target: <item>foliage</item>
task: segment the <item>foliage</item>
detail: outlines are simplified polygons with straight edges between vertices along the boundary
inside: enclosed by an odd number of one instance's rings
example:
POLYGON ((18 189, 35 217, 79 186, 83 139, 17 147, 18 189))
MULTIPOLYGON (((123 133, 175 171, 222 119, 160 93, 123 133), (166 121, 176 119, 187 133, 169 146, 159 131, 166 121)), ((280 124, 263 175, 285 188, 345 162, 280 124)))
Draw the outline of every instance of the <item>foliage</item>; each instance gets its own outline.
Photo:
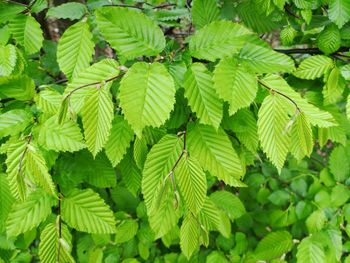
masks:
POLYGON ((3 165, 0 175, 0 262, 125 262, 278 262, 317 263, 350 262, 350 143, 346 140, 350 134, 350 97, 348 88, 350 79, 350 2, 346 0, 150 0, 145 1, 91 0, 77 2, 37 0, 19 1, 1 0, 0 8, 0 157, 3 165))

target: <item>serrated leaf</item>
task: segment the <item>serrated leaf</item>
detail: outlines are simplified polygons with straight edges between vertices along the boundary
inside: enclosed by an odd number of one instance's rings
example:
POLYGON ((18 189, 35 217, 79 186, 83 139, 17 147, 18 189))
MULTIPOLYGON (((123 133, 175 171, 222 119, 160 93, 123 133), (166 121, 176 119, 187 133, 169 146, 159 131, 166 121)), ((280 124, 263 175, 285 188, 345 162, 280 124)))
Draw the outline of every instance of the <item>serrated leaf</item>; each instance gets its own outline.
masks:
POLYGON ((194 216, 189 213, 186 217, 185 217, 180 230, 180 245, 182 253, 186 256, 187 259, 190 259, 193 253, 198 249, 199 245, 200 227, 198 223, 198 222, 194 216))
POLYGON ((230 218, 231 220, 236 219, 240 217, 244 214, 246 213, 245 207, 244 206, 240 199, 235 195, 230 192, 226 191, 217 191, 213 193, 210 196, 211 201, 215 203, 216 206, 226 212, 230 218))
MULTIPOLYGON (((163 182, 169 175, 176 161, 179 157, 181 153, 183 143, 181 139, 176 136, 172 135, 165 135, 158 143, 154 145, 148 154, 144 167, 143 171, 142 186, 142 191, 147 209, 149 215, 152 211, 152 210, 156 209, 159 198, 160 195, 165 186, 163 182)), ((165 180, 171 180, 169 178, 165 180)))
POLYGON ((135 195, 137 195, 141 186, 141 181, 142 177, 141 172, 138 167, 134 160, 132 155, 129 150, 124 157, 120 163, 119 168, 121 172, 122 177, 122 181, 128 190, 135 195))
POLYGON ((350 120, 350 96, 349 94, 347 98, 346 109, 346 114, 348 119, 350 120))
POLYGON ((134 136, 133 132, 130 126, 127 122, 121 115, 115 115, 112 125, 111 132, 105 147, 107 157, 108 157, 114 167, 118 164, 126 153, 134 136))
POLYGON ((71 255, 72 246, 71 241, 72 237, 66 225, 61 224, 61 230, 58 229, 58 224, 52 223, 46 225, 42 231, 40 236, 39 253, 39 257, 41 262, 53 263, 60 262, 73 263, 75 261, 71 255), (64 243, 65 245, 61 244, 64 243))
POLYGON ((188 128, 187 142, 189 153, 196 158, 204 169, 208 171, 214 176, 218 177, 219 179, 232 186, 237 186, 239 183, 239 178, 243 175, 243 171, 241 162, 224 130, 223 131, 220 127, 217 132, 213 127, 207 125, 198 124, 190 124, 188 128))
MULTIPOLYGON (((85 22, 78 22, 67 29, 63 34, 59 41, 57 48, 57 61, 59 65, 61 70, 64 72, 68 79, 73 79, 78 76, 81 71, 89 67, 91 61, 94 50, 94 43, 92 40, 93 35, 90 31, 89 25, 85 22)), ((68 3, 65 5, 72 4, 82 4, 76 3, 68 3)))
POLYGON ((137 233, 138 229, 138 224, 136 220, 128 219, 127 220, 123 220, 116 228, 115 239, 115 241, 117 244, 126 242, 133 238, 137 233))
POLYGON ((315 79, 320 77, 334 66, 332 59, 328 57, 321 55, 316 55, 307 58, 301 62, 301 63, 295 72, 293 73, 296 77, 304 79, 315 79))
POLYGON ((69 226, 81 231, 89 233, 103 234, 114 233, 115 231, 115 219, 113 213, 103 199, 96 193, 90 189, 78 190, 80 189, 74 189, 62 199, 62 218, 69 226))
POLYGON ((212 77, 210 73, 204 65, 199 63, 194 63, 187 71, 185 75, 184 84, 185 91, 184 96, 188 99, 188 103, 193 111, 195 112, 199 118, 201 123, 211 125, 217 129, 219 127, 222 117, 223 106, 221 101, 216 93, 213 84, 212 77))
POLYGON ((37 52, 41 49, 43 40, 43 33, 39 23, 30 15, 19 14, 9 22, 9 26, 14 38, 15 38, 17 43, 23 46, 28 54, 32 54, 37 52))
POLYGON ((285 231, 275 231, 277 232, 272 232, 265 236, 258 244, 254 252, 254 257, 258 260, 269 260, 280 257, 284 254, 291 250, 293 245, 292 238, 291 234, 289 232, 285 231))
POLYGON ((257 82, 255 74, 250 73, 245 68, 240 66, 236 60, 228 58, 221 60, 215 69, 213 79, 214 83, 214 87, 220 98, 228 102, 230 106, 229 109, 229 114, 232 115, 238 110, 242 108, 247 107, 252 103, 255 98, 257 91, 257 82))
POLYGON ((144 166, 145 161, 147 156, 148 150, 147 142, 145 138, 146 137, 138 138, 140 137, 136 137, 134 142, 133 153, 134 158, 136 165, 137 163, 138 168, 142 170, 144 166))
POLYGON ((299 160, 306 156, 310 156, 312 152, 313 148, 313 138, 311 126, 309 122, 306 118, 303 112, 301 112, 296 115, 295 119, 291 128, 291 153, 299 160))
POLYGON ((210 23, 195 33, 195 35, 191 37, 189 45, 190 51, 192 56, 201 59, 205 59, 210 61, 214 61, 217 59, 232 55, 238 52, 243 46, 250 35, 252 35, 252 32, 240 24, 222 20, 210 23))
POLYGON ((248 43, 244 46, 240 52, 239 57, 243 64, 247 66, 251 71, 258 73, 264 73, 285 72, 292 72, 295 68, 294 61, 288 56, 284 54, 275 51, 269 48, 260 46, 253 44, 248 43))
POLYGON ((61 151, 66 152, 64 151, 72 152, 80 150, 86 147, 83 141, 83 137, 80 129, 78 125, 72 121, 68 120, 64 121, 62 125, 59 125, 57 121, 57 117, 53 116, 44 123, 40 130, 39 137, 38 139, 40 143, 46 147, 47 149, 57 151, 57 152, 61 151))
POLYGON ((4 233, 5 227, 5 223, 12 206, 15 201, 14 197, 11 193, 8 181, 5 174, 0 174, 0 197, 1 195, 0 202, 0 231, 4 233))
POLYGON ((345 0, 330 0, 329 3, 329 8, 328 13, 329 19, 335 23, 339 28, 342 28, 344 24, 350 20, 350 5, 349 1, 345 0))
POLYGON ((294 38, 297 36, 298 32, 298 31, 294 29, 295 28, 290 25, 287 25, 280 33, 280 37, 283 44, 283 45, 288 46, 292 45, 293 43, 294 38))
POLYGON ((198 214, 204 203, 207 189, 207 185, 206 176, 199 163, 195 158, 184 155, 181 159, 178 165, 175 170, 175 178, 179 186, 180 192, 184 198, 185 204, 188 209, 195 215, 198 214))
POLYGON ((36 104, 44 113, 51 114, 56 114, 59 110, 62 99, 62 95, 58 92, 53 90, 46 89, 41 91, 40 92, 35 99, 36 103, 36 104))
POLYGON ((0 117, 0 137, 5 137, 11 135, 15 135, 21 132, 31 123, 33 119, 31 114, 28 111, 20 109, 14 109, 1 114, 0 117))
POLYGON ((258 114, 258 133, 261 144, 262 147, 267 156, 280 172, 284 164, 289 148, 290 142, 290 138, 287 130, 289 121, 288 112, 285 107, 286 99, 281 97, 277 94, 271 94, 265 98, 262 104, 258 114))
POLYGON ((120 85, 119 94, 120 104, 126 119, 134 130, 138 137, 141 137, 142 131, 146 126, 159 127, 168 119, 174 103, 175 101, 175 87, 174 82, 164 65, 157 62, 151 64, 143 62, 137 62, 131 67, 123 78, 120 85))
POLYGON ((323 90, 324 102, 326 105, 329 104, 334 104, 338 102, 343 98, 342 94, 345 88, 346 84, 346 82, 342 76, 340 70, 336 67, 334 67, 330 72, 327 78, 327 80, 323 90))
POLYGON ((48 217, 51 213, 51 204, 52 202, 49 196, 42 190, 38 189, 30 194, 26 200, 22 202, 18 202, 13 205, 6 221, 6 232, 8 236, 17 236, 22 233, 24 233, 36 227, 48 217))
POLYGON ((23 101, 31 100, 33 97, 35 93, 35 84, 33 80, 34 79, 32 79, 26 75, 21 74, 23 75, 18 75, 0 78, 0 97, 3 98, 13 98, 18 100, 23 101))
POLYGON ((331 153, 330 155, 329 162, 329 167, 332 174, 334 175, 334 179, 339 182, 346 180, 350 171, 350 162, 348 156, 347 151, 345 147, 341 145, 340 145, 336 147, 335 147, 331 153))
POLYGON ((297 255, 296 253, 297 261, 298 263, 302 263, 306 262, 311 263, 325 263, 325 253, 322 246, 319 242, 316 242, 310 237, 306 238, 304 238, 298 246, 297 255))
POLYGON ((68 19, 73 20, 82 18, 82 17, 87 11, 87 9, 85 5, 81 3, 75 2, 67 2, 69 3, 65 3, 58 6, 49 8, 49 9, 46 14, 46 17, 52 17, 60 19, 68 19))
POLYGON ((113 115, 113 107, 112 97, 107 86, 103 87, 92 88, 93 90, 86 99, 84 105, 82 109, 82 120, 84 128, 84 134, 87 146, 90 152, 95 156, 100 152, 107 141, 109 136, 112 125, 113 115))
POLYGON ((154 56, 161 52, 165 47, 165 39, 163 33, 153 20, 151 20, 143 14, 139 12, 125 8, 115 7, 104 7, 96 11, 96 21, 99 29, 105 38, 117 52, 129 59, 132 59, 141 56, 154 56))
POLYGON ((340 32, 338 28, 335 24, 328 24, 324 29, 319 35, 317 39, 317 42, 319 49, 327 55, 335 52, 340 48, 341 44, 341 37, 340 32))
POLYGON ((214 21, 219 20, 220 16, 220 11, 217 5, 217 4, 216 0, 194 0, 192 4, 191 12, 192 16, 192 20, 197 30, 214 21))
MULTIPOLYGON (((16 66, 17 56, 16 48, 12 45, 10 45, 2 46, 0 42, 0 77, 4 76, 8 76, 11 74, 15 67, 16 66)), ((1 30, 0 33, 1 35, 1 30)))

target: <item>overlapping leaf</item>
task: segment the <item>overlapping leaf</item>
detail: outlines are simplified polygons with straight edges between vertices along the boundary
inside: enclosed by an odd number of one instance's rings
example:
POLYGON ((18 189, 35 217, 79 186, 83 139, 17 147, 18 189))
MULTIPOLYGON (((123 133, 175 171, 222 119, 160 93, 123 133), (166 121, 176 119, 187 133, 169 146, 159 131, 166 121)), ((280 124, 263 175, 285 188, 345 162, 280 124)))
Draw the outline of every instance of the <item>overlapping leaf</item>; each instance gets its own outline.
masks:
POLYGON ((5 76, 9 76, 12 72, 14 69, 16 64, 17 58, 16 48, 12 45, 10 45, 2 46, 0 43, 0 77, 5 76))
POLYGON ((293 73, 296 77, 304 79, 315 79, 320 77, 329 70, 333 67, 333 62, 331 58, 321 55, 315 55, 303 60, 295 72, 293 73))
POLYGON ((329 6, 328 15, 330 19, 331 20, 340 28, 342 28, 344 24, 350 20, 350 2, 346 0, 330 0, 329 2, 329 6))
POLYGON ((214 21, 218 20, 220 17, 220 11, 217 5, 217 2, 212 0, 194 0, 192 4, 192 6, 191 10, 193 23, 196 27, 197 30, 214 21))
POLYGON ((305 156, 310 156, 313 149, 313 138, 312 131, 310 123, 306 118, 304 113, 300 111, 296 116, 293 124, 291 128, 291 152, 296 158, 300 160, 305 156))
POLYGON ((12 206, 15 200, 11 193, 8 181, 5 174, 0 174, 0 197, 1 195, 0 202, 0 230, 2 233, 5 229, 5 223, 12 206))
POLYGON ((15 109, 6 112, 0 115, 0 137, 5 137, 11 135, 15 135, 24 130, 32 121, 32 116, 28 111, 20 109, 15 109))
POLYGON ((199 244, 200 230, 200 226, 197 220, 193 215, 189 214, 185 217, 180 230, 180 243, 181 249, 185 256, 186 256, 188 260, 192 255, 198 248, 200 243, 199 244))

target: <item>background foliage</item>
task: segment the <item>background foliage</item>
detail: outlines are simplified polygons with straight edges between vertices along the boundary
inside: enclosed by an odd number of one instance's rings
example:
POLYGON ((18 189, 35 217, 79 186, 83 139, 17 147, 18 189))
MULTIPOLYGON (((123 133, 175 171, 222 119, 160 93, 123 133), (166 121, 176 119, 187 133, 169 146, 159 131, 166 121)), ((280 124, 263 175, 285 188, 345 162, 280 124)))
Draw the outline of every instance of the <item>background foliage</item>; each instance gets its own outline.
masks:
POLYGON ((347 139, 349 135, 350 99, 348 88, 350 77, 350 2, 346 0, 205 0, 144 1, 91 0, 76 2, 36 0, 19 2, 4 0, 0 2, 0 123, 2 172, 0 178, 0 262, 237 262, 284 262, 315 263, 350 262, 350 203, 350 146, 347 139))

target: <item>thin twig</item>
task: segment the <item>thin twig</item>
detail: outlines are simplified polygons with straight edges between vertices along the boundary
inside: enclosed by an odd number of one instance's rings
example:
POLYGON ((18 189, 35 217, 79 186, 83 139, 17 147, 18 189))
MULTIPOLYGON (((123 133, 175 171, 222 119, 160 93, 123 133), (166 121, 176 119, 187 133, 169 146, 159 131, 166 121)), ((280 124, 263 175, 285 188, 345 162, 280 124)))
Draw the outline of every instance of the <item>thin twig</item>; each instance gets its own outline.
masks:
POLYGON ((285 4, 284 9, 288 15, 289 14, 291 16, 292 16, 298 19, 301 19, 301 17, 294 13, 290 10, 288 5, 286 5, 285 4))
POLYGON ((60 257, 61 247, 62 229, 61 211, 61 200, 62 196, 60 192, 59 185, 57 185, 58 191, 59 191, 58 198, 58 215, 57 220, 58 220, 57 224, 58 230, 58 243, 57 260, 55 260, 59 263, 60 263, 60 257))
MULTIPOLYGON (((286 54, 323 54, 323 53, 320 49, 316 48, 295 48, 291 49, 274 49, 275 51, 286 54)), ((341 52, 345 52, 349 51, 349 48, 347 47, 340 47, 337 51, 332 54, 335 54, 341 52)))
POLYGON ((6 2, 16 4, 27 7, 27 5, 22 3, 10 0, 5 0, 6 2))
POLYGON ((298 106, 297 104, 293 99, 281 92, 272 88, 271 88, 264 83, 260 80, 258 80, 258 83, 265 88, 271 92, 276 93, 284 97, 290 101, 296 108, 299 111, 297 112, 301 112, 301 110, 298 106))

